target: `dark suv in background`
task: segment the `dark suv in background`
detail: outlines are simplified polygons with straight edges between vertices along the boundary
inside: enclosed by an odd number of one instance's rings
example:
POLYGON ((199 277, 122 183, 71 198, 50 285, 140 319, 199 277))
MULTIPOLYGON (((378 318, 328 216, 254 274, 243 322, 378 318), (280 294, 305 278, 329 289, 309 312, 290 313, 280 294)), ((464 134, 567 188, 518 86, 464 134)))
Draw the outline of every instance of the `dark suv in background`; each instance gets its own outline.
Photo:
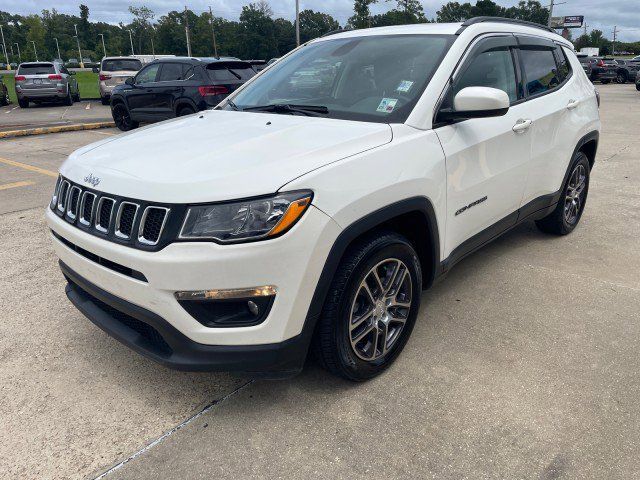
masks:
POLYGON ((614 59, 599 57, 585 57, 579 56, 578 58, 586 74, 592 82, 599 81, 603 84, 607 84, 617 79, 618 71, 618 65, 614 59))
POLYGON ((256 74, 250 63, 233 58, 185 58, 174 57, 152 61, 140 70, 134 77, 128 77, 124 84, 114 88, 111 95, 111 112, 117 127, 123 131, 127 131, 137 127, 140 122, 156 122, 179 116, 191 114, 217 105, 228 95, 256 74))
POLYGON ((626 60, 620 59, 616 61, 618 66, 616 82, 623 84, 629 81, 635 81, 637 75, 640 68, 640 61, 626 60))

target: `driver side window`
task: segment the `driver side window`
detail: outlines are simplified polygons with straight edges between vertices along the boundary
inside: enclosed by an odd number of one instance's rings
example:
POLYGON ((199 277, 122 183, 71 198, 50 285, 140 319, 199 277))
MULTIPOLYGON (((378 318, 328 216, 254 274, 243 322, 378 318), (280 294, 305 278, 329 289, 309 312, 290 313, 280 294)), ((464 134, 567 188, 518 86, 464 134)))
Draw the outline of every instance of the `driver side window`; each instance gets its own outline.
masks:
POLYGON ((155 81, 160 65, 159 63, 155 63, 157 64, 150 65, 139 72, 135 79, 135 83, 138 84, 153 82, 155 81))

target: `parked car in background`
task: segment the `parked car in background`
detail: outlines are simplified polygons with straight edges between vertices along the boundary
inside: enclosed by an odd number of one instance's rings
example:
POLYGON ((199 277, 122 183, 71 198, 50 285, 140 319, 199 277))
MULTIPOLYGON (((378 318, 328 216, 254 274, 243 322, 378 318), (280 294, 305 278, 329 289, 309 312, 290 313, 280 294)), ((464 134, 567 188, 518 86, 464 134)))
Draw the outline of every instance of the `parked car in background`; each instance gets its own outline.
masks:
POLYGON ((114 88, 111 94, 111 105, 112 115, 117 127, 124 131, 137 127, 140 122, 155 122, 174 117, 191 114, 217 105, 229 94, 255 75, 255 71, 249 63, 231 58, 198 58, 174 57, 156 60, 146 65, 133 77, 129 77, 125 83, 114 88))
POLYGON ((246 60, 246 62, 250 63, 256 72, 260 72, 268 66, 268 62, 265 60, 256 59, 252 59, 250 60, 246 60))
POLYGON ((271 59, 267 62, 267 66, 270 66, 271 65, 280 59, 280 57, 276 57, 271 59))
POLYGON ((51 101, 60 101, 69 106, 75 101, 80 101, 80 95, 77 81, 74 77, 74 73, 67 70, 65 66, 59 63, 51 62, 27 62, 19 65, 15 78, 15 89, 20 108, 27 108, 32 101, 36 103, 51 101))
POLYGON ((143 64, 151 63, 152 61, 160 59, 169 58, 174 58, 177 56, 173 55, 131 55, 131 57, 136 58, 142 61, 143 64))
POLYGON ((640 61, 625 60, 619 59, 614 61, 618 64, 617 77, 616 79, 617 83, 623 84, 629 81, 634 81, 638 72, 640 69, 640 61))
POLYGON ((8 89, 6 85, 4 84, 2 75, 1 77, 0 75, 0 106, 4 106, 10 104, 8 89))
POLYGON ((66 62, 64 63, 65 67, 70 68, 79 68, 80 65, 78 59, 76 58, 71 58, 66 62))
POLYGON ((118 85, 122 84, 128 78, 132 76, 142 68, 143 63, 140 59, 133 57, 107 57, 102 59, 99 70, 99 91, 102 104, 109 105, 112 90, 118 85))
POLYGON ((592 82, 599 81, 603 84, 607 84, 617 79, 618 73, 618 65, 615 60, 611 58, 595 57, 578 57, 579 60, 585 72, 592 82))
POLYGON ((636 88, 639 92, 640 90, 640 71, 639 71, 636 76, 635 82, 636 88))
MULTIPOLYGON (((382 373, 401 354, 417 319, 423 292, 465 257, 522 222, 533 222, 547 234, 568 235, 578 226, 588 198, 590 173, 596 157, 600 127, 597 91, 583 72, 569 41, 543 27, 510 19, 481 17, 463 23, 406 25, 343 32, 313 40, 257 76, 214 110, 117 137, 77 150, 63 164, 46 216, 70 301, 97 326, 138 352, 165 365, 184 370, 233 370, 282 376, 300 372, 310 347, 321 366, 347 379, 361 382, 382 373), (298 72, 317 77, 299 89, 298 72)), ((245 62, 201 62, 177 59, 151 63, 137 74, 136 82, 161 78, 164 71, 194 71, 217 87, 238 74, 245 62)), ((412 353, 425 351, 425 365, 442 351, 414 344, 412 353)), ((496 355, 511 355, 513 344, 499 341, 492 347, 496 355)), ((573 250, 572 242, 547 241, 547 249, 573 250)), ((165 103, 160 93, 146 108, 165 103)), ((147 95, 147 86, 141 82, 140 99, 147 95)), ((430 318, 422 309, 421 320, 430 318)))

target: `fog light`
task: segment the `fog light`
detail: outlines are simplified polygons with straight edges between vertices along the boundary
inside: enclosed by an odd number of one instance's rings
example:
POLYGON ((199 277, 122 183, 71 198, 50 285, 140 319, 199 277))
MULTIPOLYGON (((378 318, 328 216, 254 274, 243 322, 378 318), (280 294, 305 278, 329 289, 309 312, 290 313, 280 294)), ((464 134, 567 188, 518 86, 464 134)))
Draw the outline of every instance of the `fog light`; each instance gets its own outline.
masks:
POLYGON ((175 296, 179 303, 193 318, 206 327, 242 327, 258 325, 264 321, 270 312, 277 290, 275 286, 263 286, 243 289, 210 290, 202 291, 186 291, 176 292, 175 296))

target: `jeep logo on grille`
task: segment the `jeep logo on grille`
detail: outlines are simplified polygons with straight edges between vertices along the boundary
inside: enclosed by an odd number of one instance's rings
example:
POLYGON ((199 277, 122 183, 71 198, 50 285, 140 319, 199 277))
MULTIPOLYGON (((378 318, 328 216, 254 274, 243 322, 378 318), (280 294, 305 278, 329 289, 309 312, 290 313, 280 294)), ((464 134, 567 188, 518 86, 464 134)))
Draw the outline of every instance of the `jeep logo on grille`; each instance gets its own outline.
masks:
POLYGON ((91 173, 85 177, 84 178, 84 182, 85 182, 92 185, 94 187, 95 187, 100 183, 100 179, 101 178, 93 176, 91 173))

